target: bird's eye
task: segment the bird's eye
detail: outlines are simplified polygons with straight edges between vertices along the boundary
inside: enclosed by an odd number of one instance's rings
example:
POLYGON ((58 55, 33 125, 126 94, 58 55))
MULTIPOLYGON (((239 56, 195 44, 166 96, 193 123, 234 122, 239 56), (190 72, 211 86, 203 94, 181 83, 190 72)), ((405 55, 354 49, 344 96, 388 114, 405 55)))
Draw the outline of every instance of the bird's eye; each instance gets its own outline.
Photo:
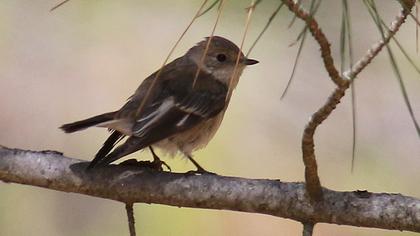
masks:
POLYGON ((217 56, 217 60, 220 62, 222 62, 226 61, 226 55, 224 54, 218 54, 217 56))

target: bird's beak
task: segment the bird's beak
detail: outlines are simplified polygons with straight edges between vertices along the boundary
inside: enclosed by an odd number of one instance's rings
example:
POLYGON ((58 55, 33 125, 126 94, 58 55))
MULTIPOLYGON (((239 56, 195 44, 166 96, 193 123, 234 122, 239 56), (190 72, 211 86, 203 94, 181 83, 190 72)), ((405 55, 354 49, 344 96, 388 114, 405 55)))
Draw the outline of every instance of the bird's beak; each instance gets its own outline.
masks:
POLYGON ((245 58, 244 57, 243 64, 248 65, 253 65, 259 63, 259 61, 253 59, 245 58))

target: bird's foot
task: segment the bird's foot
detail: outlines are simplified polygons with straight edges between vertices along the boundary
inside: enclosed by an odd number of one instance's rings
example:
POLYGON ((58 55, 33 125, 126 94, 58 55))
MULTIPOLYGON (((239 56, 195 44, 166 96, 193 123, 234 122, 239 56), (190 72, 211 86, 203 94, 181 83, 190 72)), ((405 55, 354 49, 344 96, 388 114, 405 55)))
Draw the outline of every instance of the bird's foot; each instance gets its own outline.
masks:
POLYGON ((159 171, 163 171, 163 167, 161 166, 165 166, 170 172, 171 170, 171 168, 165 162, 160 160, 161 159, 155 159, 152 161, 138 161, 135 159, 129 159, 119 164, 122 165, 135 166, 143 168, 147 168, 159 171))
POLYGON ((197 174, 201 175, 205 174, 212 175, 217 175, 216 173, 210 172, 206 170, 197 162, 193 159, 191 155, 185 154, 186 157, 194 164, 197 169, 196 171, 188 171, 187 174, 193 175, 197 174))
POLYGON ((217 175, 216 173, 208 171, 201 167, 200 167, 198 168, 196 169, 198 170, 192 170, 185 173, 188 175, 198 175, 196 174, 201 175, 217 175))
POLYGON ((151 162, 151 165, 153 165, 157 168, 158 168, 163 171, 162 165, 163 166, 165 166, 170 172, 172 171, 169 165, 165 162, 160 159, 154 151, 155 150, 151 147, 153 146, 149 146, 149 148, 152 154, 153 158, 153 162, 151 162))
POLYGON ((163 161, 158 158, 153 158, 155 159, 151 162, 149 163, 155 168, 159 168, 159 170, 163 171, 163 167, 161 166, 165 166, 169 171, 169 172, 173 172, 172 171, 170 167, 167 163, 163 161))

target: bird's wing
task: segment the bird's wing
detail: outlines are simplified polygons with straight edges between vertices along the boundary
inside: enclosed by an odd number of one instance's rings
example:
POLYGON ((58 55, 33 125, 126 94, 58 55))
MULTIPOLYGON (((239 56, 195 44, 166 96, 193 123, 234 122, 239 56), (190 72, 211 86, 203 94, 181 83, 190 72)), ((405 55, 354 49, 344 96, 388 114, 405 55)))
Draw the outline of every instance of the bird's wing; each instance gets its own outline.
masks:
POLYGON ((162 92, 162 86, 161 86, 164 81, 174 79, 178 75, 177 71, 182 70, 186 67, 188 67, 188 64, 183 62, 182 58, 178 58, 167 65, 161 69, 161 72, 157 71, 149 76, 145 79, 143 81, 132 96, 130 96, 128 100, 124 106, 118 111, 116 117, 119 119, 123 119, 132 118, 137 115, 137 111, 142 103, 150 87, 153 83, 153 87, 150 93, 142 113, 148 112, 144 110, 146 110, 151 104, 162 92), (157 79, 156 77, 159 72, 159 76, 157 79))
POLYGON ((154 133, 159 134, 160 139, 168 137, 177 132, 183 131, 193 127, 199 122, 218 114, 224 108, 225 96, 223 95, 215 95, 204 92, 194 93, 182 99, 178 99, 175 97, 169 97, 160 105, 158 109, 145 116, 143 116, 137 120, 133 127, 133 135, 139 137, 144 137, 153 136, 154 133))
POLYGON ((194 79, 192 74, 186 77, 167 80, 162 83, 161 97, 156 99, 146 110, 148 111, 135 120, 132 131, 134 136, 144 138, 147 143, 152 142, 152 143, 168 137, 174 134, 191 128, 201 121, 213 117, 225 108, 225 103, 227 92, 227 86, 217 80, 211 75, 203 73, 198 78, 194 87, 192 85, 194 79))

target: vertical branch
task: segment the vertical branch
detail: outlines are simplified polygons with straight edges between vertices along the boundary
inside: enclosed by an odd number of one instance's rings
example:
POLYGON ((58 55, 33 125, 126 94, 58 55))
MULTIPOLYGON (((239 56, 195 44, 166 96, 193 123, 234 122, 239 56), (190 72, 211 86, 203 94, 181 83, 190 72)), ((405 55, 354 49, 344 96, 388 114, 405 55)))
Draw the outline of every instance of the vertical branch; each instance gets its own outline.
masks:
POLYGON ((313 223, 302 223, 303 225, 303 230, 302 235, 305 236, 311 236, 313 235, 313 231, 315 224, 313 223))
POLYGON ((129 229, 130 236, 136 236, 135 225, 134 213, 133 208, 133 203, 126 203, 125 206, 127 214, 129 229))
POLYGON ((317 127, 327 118, 340 102, 341 98, 345 95, 345 91, 349 88, 352 81, 373 59, 389 41, 392 37, 399 29, 409 14, 414 5, 415 0, 400 0, 403 8, 401 12, 393 22, 387 35, 370 49, 365 56, 354 65, 351 70, 343 73, 346 78, 342 77, 335 66, 331 53, 330 44, 325 35, 321 30, 317 22, 308 12, 304 10, 292 0, 282 0, 294 14, 305 22, 314 38, 319 44, 324 65, 330 77, 337 87, 330 96, 325 104, 317 111, 313 114, 308 124, 306 125, 302 139, 302 156, 305 167, 306 190, 312 200, 318 201, 322 200, 322 189, 317 171, 317 165, 315 153, 314 135, 317 127))
POLYGON ((304 133, 302 139, 302 150, 303 160, 305 167, 305 179, 307 184, 306 187, 308 193, 312 199, 318 201, 322 199, 322 190, 319 178, 317 172, 317 164, 315 155, 314 142, 314 134, 317 127, 327 118, 340 102, 341 98, 345 95, 345 90, 349 87, 350 83, 345 84, 347 85, 341 87, 337 87, 324 105, 317 111, 313 114, 310 120, 304 129, 304 133))
POLYGON ((317 41, 320 47, 321 53, 325 68, 332 80, 338 87, 330 97, 326 104, 315 113, 312 116, 304 131, 302 139, 302 156, 305 167, 305 179, 307 184, 306 187, 308 193, 312 200, 319 201, 322 199, 322 189, 318 173, 314 147, 314 134, 316 129, 328 116, 340 101, 340 99, 344 96, 344 92, 349 86, 349 81, 342 78, 335 65, 331 52, 330 43, 320 28, 317 22, 312 15, 303 9, 292 0, 282 0, 294 14, 305 22, 315 40, 317 41))

